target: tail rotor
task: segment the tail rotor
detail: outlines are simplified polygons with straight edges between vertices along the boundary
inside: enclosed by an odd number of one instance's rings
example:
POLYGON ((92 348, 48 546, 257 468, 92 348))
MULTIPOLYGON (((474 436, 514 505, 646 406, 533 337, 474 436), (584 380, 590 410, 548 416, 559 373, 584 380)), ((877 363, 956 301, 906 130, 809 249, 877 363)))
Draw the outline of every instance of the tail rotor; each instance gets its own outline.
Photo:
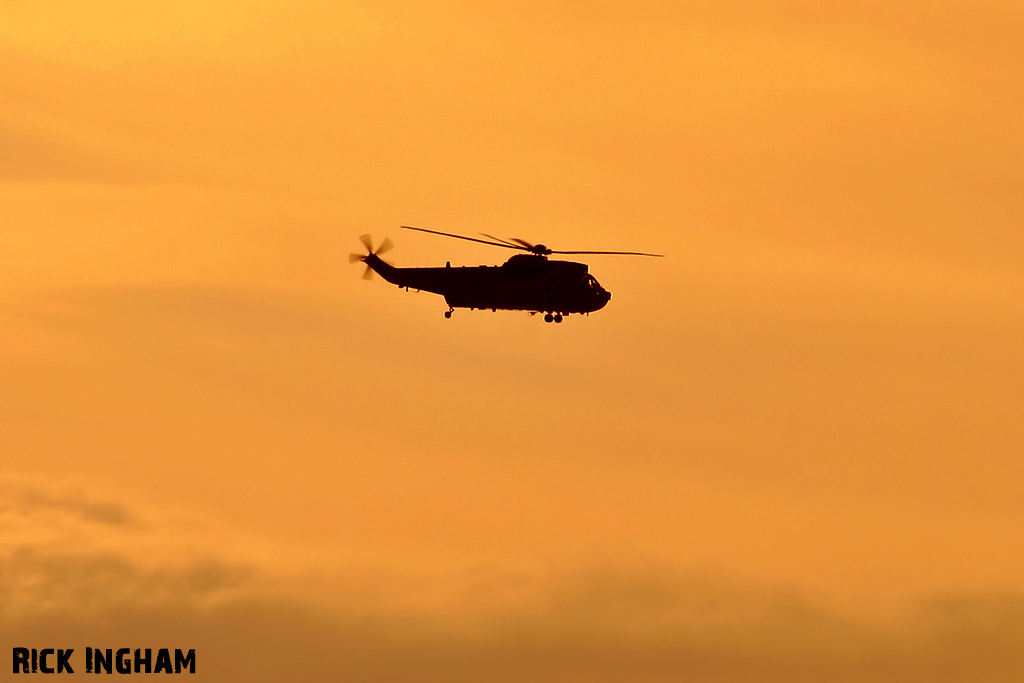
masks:
MULTIPOLYGON (((365 263, 371 256, 379 259, 381 254, 385 253, 393 248, 393 244, 387 237, 375 250, 373 247, 371 236, 367 234, 358 237, 366 249, 367 253, 363 254, 357 253, 351 253, 349 257, 350 263, 363 262, 365 263)), ((368 262, 362 277, 367 280, 372 280, 374 271, 368 262)), ((380 260, 388 265, 392 265, 381 258, 380 260)))

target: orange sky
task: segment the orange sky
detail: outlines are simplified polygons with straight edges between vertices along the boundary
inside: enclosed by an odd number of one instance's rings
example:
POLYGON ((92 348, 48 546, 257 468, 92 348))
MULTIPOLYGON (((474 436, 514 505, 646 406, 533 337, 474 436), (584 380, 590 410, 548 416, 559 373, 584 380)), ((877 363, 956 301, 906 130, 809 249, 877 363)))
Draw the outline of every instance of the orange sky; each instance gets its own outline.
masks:
POLYGON ((955 660, 1013 680, 1024 671, 1024 423, 1020 418, 1024 381, 1024 127, 1024 8, 1013 2, 521 2, 483 9, 478 3, 51 1, 0 6, 0 546, 4 628, 19 633, 95 633, 74 620, 98 613, 107 633, 135 641, 137 629, 195 639, 217 680, 274 680, 272 668, 244 669, 264 648, 257 632, 232 640, 213 635, 246 624, 279 623, 277 637, 377 652, 345 675, 419 681, 431 668, 379 669, 381 660, 434 661, 440 680, 563 680, 598 669, 628 680, 773 680, 858 675, 869 680, 917 680, 955 660), (458 312, 446 322, 442 298, 363 281, 347 260, 364 232, 394 240, 396 266, 499 263, 505 251, 396 229, 400 224, 543 241, 554 248, 657 251, 665 260, 593 256, 590 270, 614 296, 606 310, 553 327, 523 313, 458 312), (416 634, 412 612, 431 620, 417 646, 352 625, 355 614, 416 634), (464 623, 520 624, 522 643, 495 625, 484 642, 460 640, 464 623), (658 642, 694 657, 661 657, 658 642), (598 643, 617 643, 603 662, 598 643))

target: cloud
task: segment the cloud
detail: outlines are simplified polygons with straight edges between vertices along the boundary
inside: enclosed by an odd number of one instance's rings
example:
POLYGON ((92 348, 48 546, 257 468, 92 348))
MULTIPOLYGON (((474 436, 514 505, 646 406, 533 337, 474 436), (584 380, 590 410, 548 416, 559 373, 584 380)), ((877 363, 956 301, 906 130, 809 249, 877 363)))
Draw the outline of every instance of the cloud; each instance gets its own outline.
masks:
POLYGON ((210 528, 169 523, 153 512, 113 499, 95 499, 22 480, 5 482, 0 491, 2 623, 10 645, 46 647, 195 647, 199 678, 222 681, 304 680, 343 681, 844 681, 1011 681, 1024 674, 1024 596, 948 596, 926 600, 896 620, 853 618, 810 600, 797 589, 749 585, 669 568, 578 567, 556 571, 520 571, 483 567, 431 571, 427 567, 391 566, 373 579, 354 562, 336 564, 329 573, 294 573, 249 546, 247 559, 210 528), (425 590, 441 597, 429 603, 415 598, 425 590))
POLYGON ((125 605, 196 604, 242 584, 247 571, 244 566, 216 549, 215 533, 183 518, 175 519, 129 509, 124 502, 86 496, 79 487, 45 486, 27 479, 7 478, 0 482, 0 528, 4 541, 0 544, 2 613, 9 619, 42 614, 90 614, 125 605))

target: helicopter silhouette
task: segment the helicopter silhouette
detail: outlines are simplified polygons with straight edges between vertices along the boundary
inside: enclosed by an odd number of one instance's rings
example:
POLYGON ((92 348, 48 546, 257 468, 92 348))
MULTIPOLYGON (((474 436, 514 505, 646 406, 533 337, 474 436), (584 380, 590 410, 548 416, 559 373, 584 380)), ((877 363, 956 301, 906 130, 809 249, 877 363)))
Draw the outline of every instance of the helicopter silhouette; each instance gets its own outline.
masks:
POLYGON ((533 315, 544 313, 544 321, 559 323, 570 314, 588 314, 604 307, 612 297, 588 271, 588 266, 582 263, 547 259, 551 254, 602 254, 662 257, 658 254, 620 251, 577 251, 555 250, 517 238, 506 240, 482 233, 488 240, 409 226, 401 228, 527 252, 512 256, 501 266, 452 267, 449 261, 445 267, 398 268, 383 260, 380 256, 394 247, 387 237, 375 250, 369 235, 359 237, 368 253, 350 255, 350 263, 361 262, 367 264, 363 279, 371 279, 374 271, 388 282, 404 288, 431 292, 443 296, 449 308, 443 315, 450 319, 455 308, 502 310, 524 310, 533 315))

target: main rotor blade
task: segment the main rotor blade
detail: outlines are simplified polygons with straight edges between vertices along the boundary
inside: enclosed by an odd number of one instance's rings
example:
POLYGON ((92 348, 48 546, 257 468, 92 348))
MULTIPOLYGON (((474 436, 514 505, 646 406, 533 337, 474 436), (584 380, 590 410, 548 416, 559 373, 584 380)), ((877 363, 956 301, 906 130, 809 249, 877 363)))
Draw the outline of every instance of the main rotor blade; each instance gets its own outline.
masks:
MULTIPOLYGON (((409 226, 401 226, 401 228, 460 239, 490 245, 531 252, 536 251, 536 246, 520 238, 510 238, 509 242, 488 234, 480 233, 494 241, 488 241, 456 234, 409 226)), ((641 252, 613 251, 600 251, 588 250, 582 251, 548 250, 544 253, 559 254, 598 254, 621 255, 632 255, 656 257, 662 257, 665 255, 641 252)))
POLYGON ((553 250, 552 249, 551 254, 596 254, 619 255, 632 255, 656 257, 665 257, 661 254, 657 254, 638 252, 614 251, 575 251, 553 250))
POLYGON ((386 238, 374 253, 377 255, 384 253, 391 250, 394 246, 390 239, 386 238))
POLYGON ((524 250, 524 248, 519 246, 504 243, 496 241, 493 242, 465 236, 410 226, 400 226, 404 229, 406 229, 456 238, 480 243, 489 245, 515 249, 520 250, 524 250))
POLYGON ((368 252, 372 253, 373 252, 371 235, 367 234, 363 234, 359 238, 362 243, 366 248, 368 252))
POLYGON ((519 248, 519 246, 514 244, 510 243, 510 241, 505 239, 496 237, 492 235, 484 233, 480 233, 483 235, 491 239, 502 243, 515 248, 519 248))
POLYGON ((350 253, 349 257, 350 263, 354 263, 359 261, 363 261, 366 255, 364 254, 350 253))
POLYGON ((368 280, 372 280, 374 271, 373 271, 368 264, 362 276, 363 279, 368 280))

